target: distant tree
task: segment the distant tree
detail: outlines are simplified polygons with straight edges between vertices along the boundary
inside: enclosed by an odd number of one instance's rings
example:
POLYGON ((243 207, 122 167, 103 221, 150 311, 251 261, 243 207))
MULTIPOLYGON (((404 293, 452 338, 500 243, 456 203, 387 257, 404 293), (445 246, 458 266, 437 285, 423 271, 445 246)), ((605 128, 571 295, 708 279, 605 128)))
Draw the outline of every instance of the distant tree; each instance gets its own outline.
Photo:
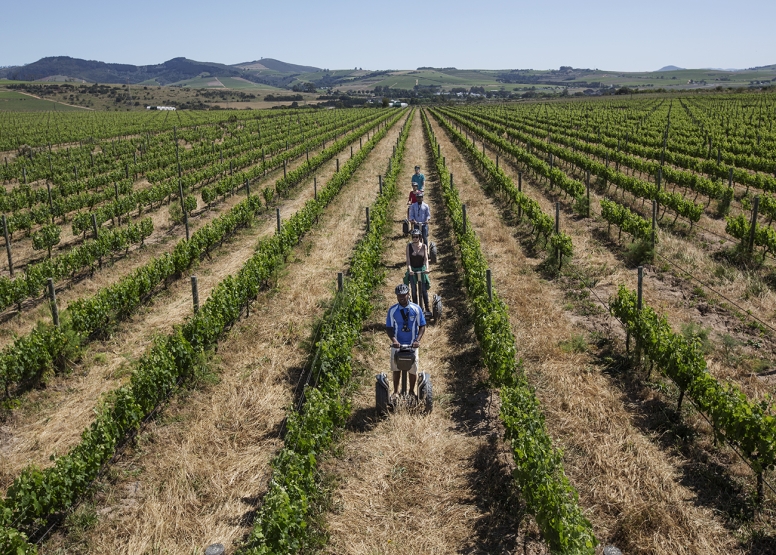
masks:
POLYGON ((382 106, 383 108, 387 108, 389 106, 390 100, 388 97, 383 97, 382 100, 382 106))

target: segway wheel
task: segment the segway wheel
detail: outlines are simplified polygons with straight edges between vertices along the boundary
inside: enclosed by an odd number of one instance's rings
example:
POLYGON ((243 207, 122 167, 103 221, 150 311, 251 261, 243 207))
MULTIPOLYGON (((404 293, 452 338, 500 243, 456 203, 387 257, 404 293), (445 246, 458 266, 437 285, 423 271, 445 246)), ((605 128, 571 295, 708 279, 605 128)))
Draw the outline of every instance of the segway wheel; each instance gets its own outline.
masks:
POLYGON ((435 264, 437 261, 437 248, 436 243, 432 241, 429 245, 429 251, 428 255, 430 263, 435 264))
POLYGON ((432 315, 435 321, 436 322, 440 320, 442 316, 443 311, 442 298, 438 295, 434 295, 432 305, 432 315))
POLYGON ((433 392, 430 377, 426 372, 425 379, 420 389, 419 393, 419 397, 418 401, 421 403, 424 403, 424 409, 426 413, 431 413, 433 406, 433 392))
POLYGON ((387 414, 390 407, 390 400, 389 391, 387 385, 387 379, 385 374, 379 374, 376 376, 375 389, 375 405, 378 414, 387 414))

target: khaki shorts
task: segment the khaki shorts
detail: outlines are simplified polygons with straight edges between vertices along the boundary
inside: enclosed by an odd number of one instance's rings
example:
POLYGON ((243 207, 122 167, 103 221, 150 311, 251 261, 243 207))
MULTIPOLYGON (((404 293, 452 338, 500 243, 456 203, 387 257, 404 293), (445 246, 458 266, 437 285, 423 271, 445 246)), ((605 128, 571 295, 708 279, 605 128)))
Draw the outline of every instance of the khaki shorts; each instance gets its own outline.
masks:
MULTIPOLYGON (((414 349, 415 359, 414 363, 408 372, 413 375, 417 375, 418 371, 419 363, 419 357, 418 352, 419 349, 414 349)), ((396 364, 394 356, 396 352, 400 350, 399 348, 391 347, 391 353, 390 357, 391 365, 391 371, 396 372, 400 371, 396 364)))

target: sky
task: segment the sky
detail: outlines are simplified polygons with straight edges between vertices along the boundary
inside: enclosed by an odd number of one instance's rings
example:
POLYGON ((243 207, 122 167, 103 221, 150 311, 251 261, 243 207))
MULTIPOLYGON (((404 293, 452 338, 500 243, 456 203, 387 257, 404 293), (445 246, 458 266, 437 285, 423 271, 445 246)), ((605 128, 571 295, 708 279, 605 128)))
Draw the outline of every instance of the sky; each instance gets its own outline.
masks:
POLYGON ((331 69, 413 69, 423 66, 481 69, 555 69, 562 65, 625 71, 651 71, 670 64, 686 68, 745 68, 776 63, 776 2, 741 0, 734 2, 686 0, 637 2, 600 0, 510 1, 419 0, 411 1, 332 0, 317 3, 309 0, 257 2, 182 0, 112 2, 36 0, 5 3, 0 41, 0 66, 28 64, 46 56, 64 56, 135 65, 157 64, 175 57, 230 64, 267 58, 331 69))

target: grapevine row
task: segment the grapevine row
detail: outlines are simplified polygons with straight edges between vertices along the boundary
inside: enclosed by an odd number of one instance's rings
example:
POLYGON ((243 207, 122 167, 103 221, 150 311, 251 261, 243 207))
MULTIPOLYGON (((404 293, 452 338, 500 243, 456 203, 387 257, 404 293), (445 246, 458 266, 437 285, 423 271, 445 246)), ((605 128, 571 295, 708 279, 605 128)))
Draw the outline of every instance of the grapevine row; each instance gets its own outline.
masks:
POLYGON ((248 541, 240 553, 244 555, 277 555, 298 553, 310 536, 307 529, 311 498, 318 490, 316 475, 318 457, 331 444, 335 431, 343 427, 350 412, 350 403, 341 393, 351 379, 353 371, 351 366, 352 350, 361 331, 363 322, 372 310, 370 300, 376 287, 385 280, 381 257, 384 237, 391 222, 389 209, 397 194, 396 185, 412 116, 410 115, 403 127, 396 150, 383 183, 383 190, 370 209, 370 227, 366 234, 357 244, 351 259, 349 279, 344 282, 342 291, 337 294, 331 314, 322 326, 310 375, 317 376, 316 382, 304 389, 304 402, 299 411, 292 411, 288 417, 284 446, 272 461, 272 476, 248 541))
POLYGON ((9 488, 0 506, 0 546, 13 529, 31 534, 50 516, 71 506, 89 487, 102 467, 112 456, 120 442, 130 433, 138 429, 145 417, 169 396, 180 382, 191 376, 203 356, 216 345, 221 336, 241 315, 250 302, 257 297, 260 287, 284 262, 287 255, 347 182, 375 145, 404 114, 399 113, 356 154, 313 199, 283 224, 278 234, 260 241, 255 253, 235 276, 229 275, 216 286, 208 299, 198 312, 166 337, 160 337, 134 368, 129 385, 120 387, 107 395, 98 408, 94 422, 82 433, 81 442, 66 455, 55 457, 53 466, 43 470, 33 466, 27 467, 9 488))
POLYGON ((426 115, 422 114, 426 136, 432 145, 431 154, 439 177, 444 203, 454 231, 464 271, 463 279, 474 313, 475 330, 492 383, 501 389, 501 418, 506 429, 506 437, 512 448, 516 467, 514 475, 530 512, 534 515, 544 538, 554 553, 594 554, 597 543, 590 523, 583 515, 578 505, 578 495, 563 471, 562 455, 553 445, 545 426, 540 404, 522 372, 518 371, 515 342, 506 307, 493 290, 492 301, 489 296, 486 281, 487 264, 472 226, 464 225, 461 202, 457 190, 451 186, 450 177, 437 148, 433 148, 437 143, 426 115))

